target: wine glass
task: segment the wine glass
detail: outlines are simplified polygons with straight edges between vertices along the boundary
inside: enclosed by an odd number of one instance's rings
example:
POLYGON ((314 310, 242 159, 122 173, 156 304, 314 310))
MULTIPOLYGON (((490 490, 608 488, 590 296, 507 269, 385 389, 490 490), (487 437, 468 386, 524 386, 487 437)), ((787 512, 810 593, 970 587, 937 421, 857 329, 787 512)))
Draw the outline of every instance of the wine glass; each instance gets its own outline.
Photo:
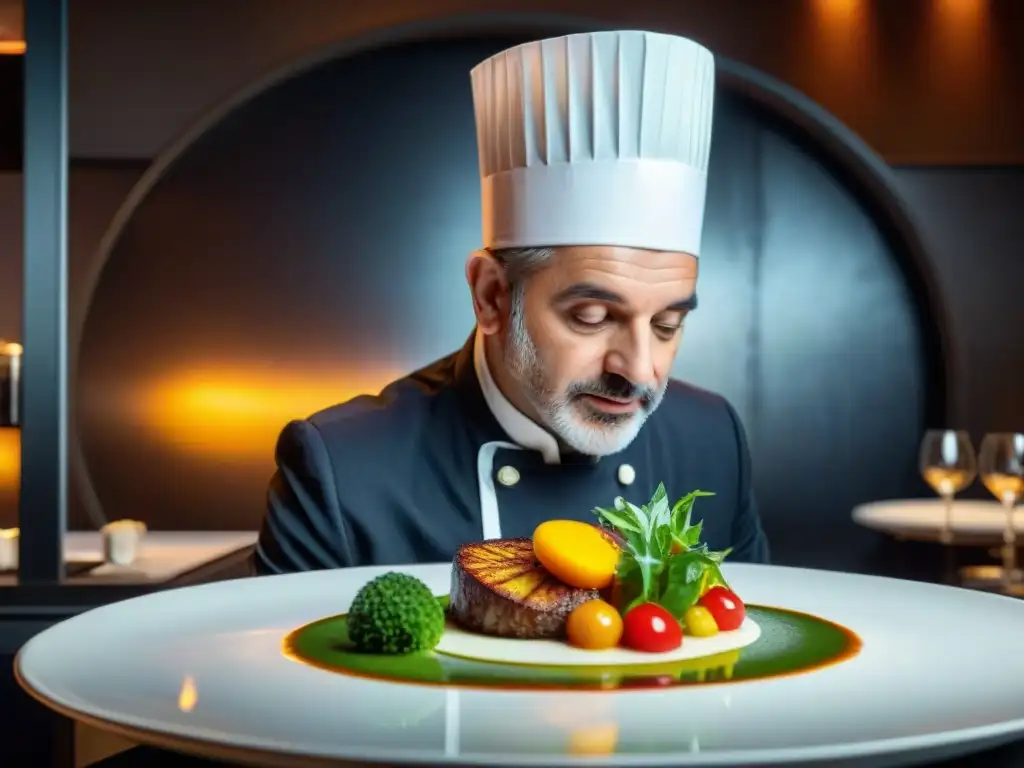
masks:
POLYGON ((1002 503, 1007 516, 1003 536, 1003 552, 1002 583, 1004 591, 1011 594, 1024 594, 1024 587, 1021 583, 1021 573, 1017 567, 1017 548, 1013 509, 1024 494, 1024 434, 1014 433, 989 433, 984 436, 979 453, 979 468, 983 483, 990 493, 1002 503))
POLYGON ((919 465, 923 478, 942 500, 944 508, 944 522, 939 539, 942 544, 949 546, 952 542, 952 509, 955 496, 973 482, 977 473, 977 464, 972 442, 966 432, 950 430, 928 430, 925 435, 920 448, 919 465))

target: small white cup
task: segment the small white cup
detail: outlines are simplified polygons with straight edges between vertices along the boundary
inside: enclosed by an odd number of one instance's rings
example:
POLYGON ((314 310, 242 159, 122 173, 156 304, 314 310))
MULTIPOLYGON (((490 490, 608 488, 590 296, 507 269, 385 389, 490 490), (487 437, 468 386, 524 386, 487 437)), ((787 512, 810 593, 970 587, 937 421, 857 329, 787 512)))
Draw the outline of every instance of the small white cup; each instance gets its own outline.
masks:
POLYGON ((108 563, 120 566, 130 566, 137 558, 140 545, 147 531, 146 525, 139 521, 125 519, 111 522, 101 528, 103 543, 104 560, 108 563))
POLYGON ((9 529, 0 529, 0 571, 4 571, 17 570, 19 565, 19 554, 20 532, 20 528, 11 528, 9 529))

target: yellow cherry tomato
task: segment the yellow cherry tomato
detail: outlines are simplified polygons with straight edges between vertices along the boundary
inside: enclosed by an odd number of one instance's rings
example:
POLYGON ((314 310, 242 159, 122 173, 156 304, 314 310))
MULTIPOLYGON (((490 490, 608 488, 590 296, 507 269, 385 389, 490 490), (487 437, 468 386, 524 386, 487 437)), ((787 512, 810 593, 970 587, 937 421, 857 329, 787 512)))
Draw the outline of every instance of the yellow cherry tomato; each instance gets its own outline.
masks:
POLYGON ((695 605, 686 610, 684 617, 684 621, 688 634, 695 637, 710 637, 715 635, 719 632, 719 628, 712 614, 706 607, 699 605, 695 605))
POLYGON ((556 578, 570 586, 583 589, 604 589, 613 582, 619 558, 620 551, 614 540, 597 526, 582 522, 566 520, 554 520, 540 524, 535 531, 533 538, 534 553, 538 561, 556 578))
POLYGON ((568 642, 576 647, 588 650, 601 650, 617 646, 623 634, 623 621, 618 611, 611 604, 599 599, 593 599, 575 608, 569 615, 566 629, 568 642))

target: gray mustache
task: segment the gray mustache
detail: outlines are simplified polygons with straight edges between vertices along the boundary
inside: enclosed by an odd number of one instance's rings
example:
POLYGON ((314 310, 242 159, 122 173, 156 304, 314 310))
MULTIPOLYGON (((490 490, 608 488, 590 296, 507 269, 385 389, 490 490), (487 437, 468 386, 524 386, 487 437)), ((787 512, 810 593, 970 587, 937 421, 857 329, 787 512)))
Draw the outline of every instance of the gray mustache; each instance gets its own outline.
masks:
POLYGON ((574 382, 567 391, 570 396, 588 395, 629 400, 639 400, 645 405, 653 401, 656 395, 656 391, 653 387, 634 384, 622 376, 611 374, 599 381, 581 382, 574 382))

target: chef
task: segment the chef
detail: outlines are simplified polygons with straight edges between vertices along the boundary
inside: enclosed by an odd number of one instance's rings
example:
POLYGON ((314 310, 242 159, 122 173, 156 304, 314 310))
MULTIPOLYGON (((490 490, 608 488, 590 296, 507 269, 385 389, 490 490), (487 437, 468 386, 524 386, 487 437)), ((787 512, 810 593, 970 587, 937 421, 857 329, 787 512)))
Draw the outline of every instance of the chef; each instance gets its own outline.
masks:
POLYGON ((387 386, 379 396, 361 396, 285 426, 279 438, 265 517, 254 557, 255 572, 269 574, 354 566, 449 561, 461 543, 503 537, 529 537, 540 522, 554 518, 594 521, 593 507, 611 505, 618 495, 642 505, 663 482, 672 501, 698 488, 716 495, 697 499, 693 516, 704 521, 703 538, 713 549, 733 548, 731 560, 765 562, 769 551, 755 502, 746 434, 734 408, 718 395, 669 378, 688 317, 697 307, 697 285, 712 130, 714 63, 711 53, 693 41, 669 35, 629 31, 573 35, 516 46, 479 64, 471 73, 479 153, 483 218, 483 247, 469 256, 465 269, 477 325, 461 350, 387 386))

